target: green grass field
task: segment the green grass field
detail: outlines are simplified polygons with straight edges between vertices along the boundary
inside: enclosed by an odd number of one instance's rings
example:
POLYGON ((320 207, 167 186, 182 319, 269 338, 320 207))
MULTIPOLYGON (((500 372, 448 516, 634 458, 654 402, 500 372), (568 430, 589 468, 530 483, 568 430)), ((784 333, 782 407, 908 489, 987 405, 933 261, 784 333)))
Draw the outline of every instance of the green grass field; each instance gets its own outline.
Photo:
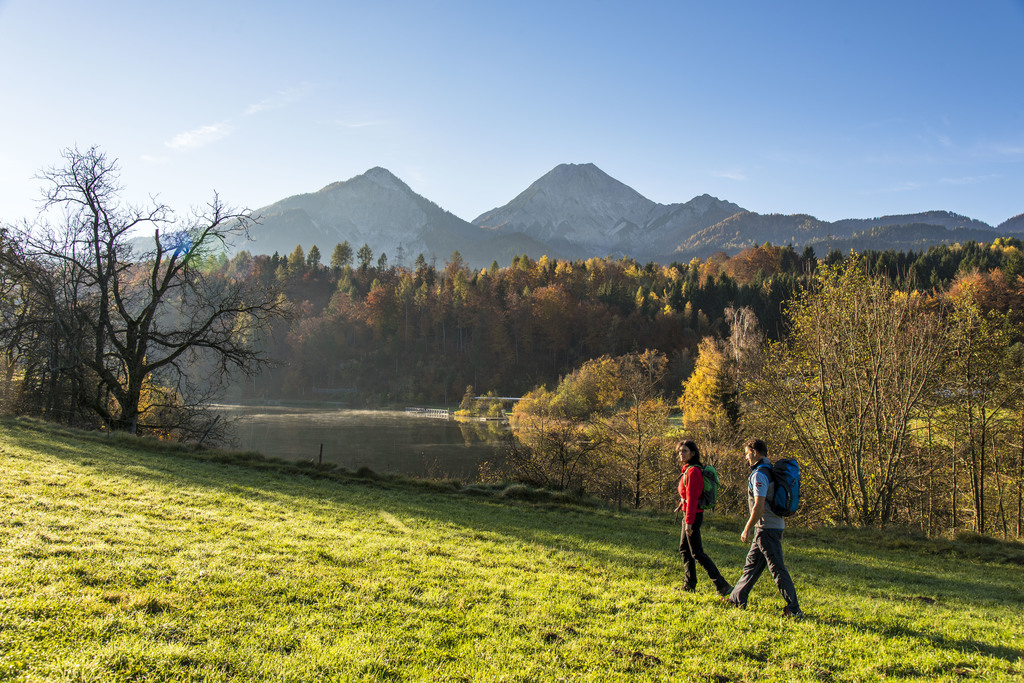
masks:
MULTIPOLYGON (((86 436, 30 422, 0 422, 0 679, 23 681, 398 681, 721 681, 1022 680, 1024 667, 1024 547, 982 539, 942 541, 874 531, 793 528, 787 533, 786 556, 808 618, 794 623, 780 617, 781 599, 765 574, 744 612, 721 606, 705 576, 696 593, 682 593, 677 529, 671 517, 568 504, 513 487, 505 491, 336 473, 325 476, 308 469, 213 452, 193 452, 131 440, 86 436)), ((742 520, 708 516, 704 541, 729 580, 736 580, 747 548, 738 538, 742 520)))

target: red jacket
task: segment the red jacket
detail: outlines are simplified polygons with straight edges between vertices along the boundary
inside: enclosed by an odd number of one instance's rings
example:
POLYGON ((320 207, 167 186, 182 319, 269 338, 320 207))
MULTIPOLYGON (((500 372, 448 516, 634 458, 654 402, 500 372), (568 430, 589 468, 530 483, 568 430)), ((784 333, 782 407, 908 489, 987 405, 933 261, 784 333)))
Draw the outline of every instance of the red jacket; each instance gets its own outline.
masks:
POLYGON ((703 474, 699 466, 687 465, 684 469, 678 485, 680 500, 679 508, 684 514, 684 523, 693 524, 697 513, 703 511, 698 505, 698 501, 703 489, 703 474))

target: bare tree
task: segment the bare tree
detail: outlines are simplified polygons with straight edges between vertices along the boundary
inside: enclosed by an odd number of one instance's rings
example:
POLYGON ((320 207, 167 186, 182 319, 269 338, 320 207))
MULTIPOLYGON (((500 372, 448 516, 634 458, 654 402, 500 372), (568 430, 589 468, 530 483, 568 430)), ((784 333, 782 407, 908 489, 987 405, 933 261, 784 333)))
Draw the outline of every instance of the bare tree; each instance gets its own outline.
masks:
POLYGON ((663 354, 649 350, 639 354, 630 354, 615 359, 617 366, 615 377, 620 399, 612 413, 601 420, 599 430, 607 441, 612 459, 617 469, 625 479, 635 508, 639 508, 653 496, 660 493, 670 459, 670 445, 665 436, 670 406, 661 397, 663 379, 667 360, 663 354))
MULTIPOLYGON (((949 360, 944 380, 948 419, 954 430, 964 433, 963 452, 955 452, 954 458, 963 458, 969 473, 975 531, 990 531, 988 512, 992 505, 985 499, 994 485, 996 495, 996 506, 1004 534, 1008 533, 1005 478, 1013 478, 1010 465, 1015 449, 1018 413, 1022 398, 1022 375, 1019 350, 1012 347, 1011 322, 1007 316, 997 311, 983 311, 970 287, 966 287, 950 298, 949 360)), ((954 509, 957 504, 954 491, 954 509)))
POLYGON ((507 465, 511 473, 517 480, 536 485, 551 486, 560 489, 586 489, 596 476, 599 465, 596 456, 604 444, 600 436, 596 433, 590 420, 546 414, 516 415, 514 438, 510 440, 507 452, 507 465))
POLYGON ((885 524, 893 520, 899 500, 912 479, 926 475, 912 469, 912 430, 936 385, 944 351, 940 320, 914 294, 895 290, 886 280, 865 275, 858 260, 852 259, 837 268, 825 268, 811 288, 796 297, 789 311, 791 329, 788 341, 772 346, 759 374, 746 386, 747 396, 760 411, 760 427, 773 432, 772 441, 803 460, 819 504, 813 505, 826 517, 847 523, 885 524))
POLYGON ((240 277, 229 279, 207 270, 208 260, 234 238, 245 236, 254 219, 250 212, 231 209, 215 195, 211 203, 180 220, 168 206, 155 202, 146 210, 121 203, 117 164, 94 147, 87 150, 64 150, 64 165, 46 170, 38 176, 45 183, 45 210, 60 209, 64 215, 58 226, 25 224, 7 231, 19 248, 3 250, 3 268, 21 282, 29 283, 41 304, 35 326, 51 325, 63 354, 62 362, 50 364, 57 376, 72 377, 73 403, 95 415, 111 429, 135 432, 139 428, 193 433, 206 428, 187 417, 216 391, 231 370, 253 373, 266 361, 256 343, 273 319, 286 313, 286 301, 275 291, 261 288, 252 280, 240 277), (199 383, 189 370, 202 365, 204 376, 199 383), (139 237, 151 230, 149 240, 139 237))

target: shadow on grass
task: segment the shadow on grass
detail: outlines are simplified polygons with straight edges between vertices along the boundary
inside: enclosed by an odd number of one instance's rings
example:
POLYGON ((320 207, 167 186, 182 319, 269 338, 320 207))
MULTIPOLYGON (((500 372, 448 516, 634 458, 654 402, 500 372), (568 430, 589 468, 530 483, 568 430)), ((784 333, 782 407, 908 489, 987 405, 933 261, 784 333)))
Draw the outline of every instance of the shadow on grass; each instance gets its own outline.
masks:
POLYGON ((868 631, 887 638, 909 637, 927 642, 930 647, 967 654, 977 654, 994 657, 1010 663, 1017 663, 1024 659, 1024 649, 1003 646, 972 639, 949 638, 920 630, 898 625, 883 625, 874 623, 869 620, 854 621, 838 617, 817 617, 811 613, 805 613, 804 622, 816 623, 824 626, 845 628, 855 631, 868 631))
POLYGON ((904 552, 897 556, 890 552, 863 549, 838 549, 821 546, 812 541, 806 541, 796 563, 801 569, 827 578, 823 582, 835 581, 843 591, 856 584, 859 593, 876 594, 883 598, 910 601, 922 604, 936 604, 939 608, 951 601, 967 600, 980 603, 1000 603, 1024 606, 1024 592, 1019 581, 1020 570, 1012 565, 996 565, 930 556, 917 552, 904 552))
MULTIPOLYGON (((385 510, 392 515, 433 520, 548 548, 583 553, 602 564, 613 564, 630 571, 652 571, 678 578, 683 570, 677 556, 678 526, 667 516, 641 512, 620 512, 561 493, 540 492, 517 485, 501 487, 465 486, 457 482, 428 482, 375 474, 368 470, 319 469, 312 464, 263 459, 260 454, 198 449, 169 443, 74 431, 32 420, 2 420, 11 443, 101 471, 161 484, 179 482, 236 495, 239 484, 294 497, 308 496, 366 508, 370 514, 385 510), (374 500, 351 496, 354 485, 362 491, 389 491, 403 494, 374 500), (301 489, 305 479, 317 482, 316 491, 301 489), (280 488, 283 477, 288 490, 280 488)), ((908 560, 950 563, 951 558, 929 558, 927 549, 880 549, 870 547, 870 539, 857 531, 846 541, 845 530, 797 530, 787 537, 787 558, 795 573, 823 577, 815 582, 822 585, 839 576, 844 590, 866 595, 896 585, 980 601, 1003 600, 1021 603, 1021 592, 978 571, 970 579, 943 577, 936 569, 931 573, 879 566, 879 553, 886 555, 884 565, 908 560)), ((705 523, 705 545, 727 576, 737 577, 748 547, 739 541, 740 520, 709 516, 705 523)))

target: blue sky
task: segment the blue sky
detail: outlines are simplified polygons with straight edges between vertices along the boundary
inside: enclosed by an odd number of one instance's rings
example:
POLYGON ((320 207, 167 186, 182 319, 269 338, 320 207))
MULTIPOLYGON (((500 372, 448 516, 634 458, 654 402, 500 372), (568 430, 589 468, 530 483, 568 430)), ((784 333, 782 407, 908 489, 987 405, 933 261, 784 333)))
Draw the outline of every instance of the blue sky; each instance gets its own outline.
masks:
POLYGON ((1024 0, 806 2, 576 1, 285 2, 0 0, 0 222, 34 216, 41 185, 31 176, 59 162, 63 147, 97 145, 120 162, 126 198, 139 203, 153 194, 180 211, 207 202, 216 190, 231 206, 255 208, 384 166, 425 197, 467 220, 505 203, 559 163, 592 163, 654 201, 673 204, 707 193, 761 213, 808 213, 826 221, 942 209, 997 224, 1024 211, 1024 0))

